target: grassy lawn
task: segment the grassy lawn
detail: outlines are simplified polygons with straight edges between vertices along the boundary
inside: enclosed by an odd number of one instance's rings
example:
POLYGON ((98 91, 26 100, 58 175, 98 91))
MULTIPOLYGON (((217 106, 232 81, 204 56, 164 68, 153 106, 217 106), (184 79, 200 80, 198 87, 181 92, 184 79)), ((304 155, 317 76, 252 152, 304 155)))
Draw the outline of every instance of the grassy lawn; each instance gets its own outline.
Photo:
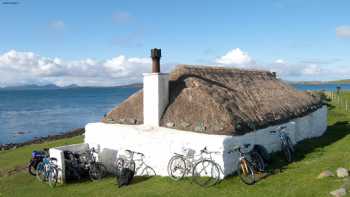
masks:
MULTIPOLYGON (((98 182, 92 182, 88 181, 61 185, 53 189, 46 184, 41 183, 20 168, 26 165, 33 149, 41 149, 45 147, 52 147, 60 145, 76 143, 82 142, 82 137, 78 137, 48 142, 41 144, 33 145, 3 152, 0 152, 0 183, 0 197, 7 196, 36 196, 96 196, 100 197, 107 196, 198 196, 202 197, 209 196, 260 196, 329 196, 329 192, 338 188, 343 184, 343 180, 335 178, 328 178, 320 180, 316 178, 320 172, 327 169, 334 171, 339 167, 350 168, 350 126, 347 122, 350 118, 350 112, 346 113, 343 108, 336 106, 330 108, 328 122, 329 126, 327 131, 324 136, 316 139, 307 140, 297 145, 297 149, 296 162, 288 165, 284 163, 278 156, 274 156, 272 167, 275 169, 273 174, 262 180, 252 186, 248 186, 242 183, 237 176, 227 178, 216 186, 209 188, 202 188, 188 180, 176 182, 164 177, 156 177, 145 180, 138 177, 134 180, 132 185, 120 189, 116 187, 114 178, 107 178, 98 182), (15 169, 20 169, 14 175, 5 175, 3 173, 15 169)), ((350 93, 344 93, 342 97, 346 97, 350 100, 350 93)))

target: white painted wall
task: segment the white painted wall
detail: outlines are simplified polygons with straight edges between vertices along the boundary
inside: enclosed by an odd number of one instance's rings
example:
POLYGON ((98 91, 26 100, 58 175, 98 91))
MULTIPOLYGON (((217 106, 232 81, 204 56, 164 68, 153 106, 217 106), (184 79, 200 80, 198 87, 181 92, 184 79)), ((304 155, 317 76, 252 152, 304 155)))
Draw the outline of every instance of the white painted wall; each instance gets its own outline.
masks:
MULTIPOLYGON (((103 150, 103 148, 115 150, 123 154, 123 150, 128 149, 144 153, 146 157, 145 161, 156 171, 157 175, 163 176, 167 176, 167 165, 174 152, 181 153, 183 148, 192 148, 198 152, 206 145, 210 151, 218 151, 222 152, 214 157, 215 161, 220 165, 223 170, 225 176, 233 173, 236 169, 236 165, 238 154, 229 154, 228 152, 234 145, 247 143, 264 145, 269 152, 280 150, 280 142, 278 136, 269 132, 275 129, 279 126, 273 126, 240 136, 209 135, 183 131, 160 127, 154 127, 146 125, 127 125, 96 123, 90 123, 86 125, 85 142, 91 146, 96 147, 99 145, 103 150)), ((294 143, 304 139, 321 136, 326 130, 327 126, 327 107, 325 106, 306 116, 292 120, 292 122, 286 123, 287 129, 286 131, 289 135, 294 143)))
POLYGON ((85 143, 86 144, 76 144, 63 146, 59 147, 51 148, 49 150, 50 157, 53 157, 57 159, 58 173, 58 181, 61 182, 65 182, 65 168, 64 155, 63 151, 82 152, 86 151, 89 147, 89 145, 85 143))
POLYGON ((143 81, 143 102, 144 124, 157 127, 159 124, 162 115, 165 109, 168 104, 169 98, 169 75, 162 73, 145 73, 143 81))

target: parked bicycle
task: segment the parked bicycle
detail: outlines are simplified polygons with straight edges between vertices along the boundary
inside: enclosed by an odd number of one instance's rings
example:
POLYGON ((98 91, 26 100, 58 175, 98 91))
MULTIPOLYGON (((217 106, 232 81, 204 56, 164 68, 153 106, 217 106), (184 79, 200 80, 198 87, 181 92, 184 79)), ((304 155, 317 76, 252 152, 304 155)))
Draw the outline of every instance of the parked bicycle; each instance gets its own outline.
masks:
POLYGON ((32 157, 28 165, 28 171, 31 175, 36 176, 36 169, 39 163, 42 162, 45 157, 48 157, 49 153, 48 154, 48 149, 44 149, 43 151, 32 151, 32 157))
POLYGON ((295 152, 292 141, 291 140, 287 133, 283 131, 288 127, 284 126, 280 126, 277 131, 270 131, 270 133, 278 133, 279 139, 280 137, 281 149, 287 162, 290 163, 293 161, 294 152, 295 152))
POLYGON ((212 159, 212 154, 217 154, 220 152, 209 152, 206 147, 200 151, 200 155, 197 155, 198 159, 195 158, 195 150, 191 149, 183 149, 186 155, 182 154, 174 153, 174 156, 169 160, 168 167, 168 171, 169 177, 176 181, 180 180, 186 175, 191 173, 193 181, 199 185, 204 187, 208 187, 214 185, 219 182, 220 178, 220 168, 218 164, 212 159))
POLYGON ((251 144, 246 144, 242 145, 238 145, 228 152, 231 153, 238 150, 239 154, 239 161, 237 165, 237 172, 241 180, 246 184, 251 185, 255 183, 256 181, 256 175, 260 174, 264 172, 265 172, 265 164, 263 159, 261 155, 255 150, 248 150, 251 146, 251 144))
POLYGON ((144 157, 146 156, 142 153, 130 150, 125 150, 126 154, 127 155, 122 155, 116 158, 116 160, 113 164, 116 170, 116 173, 120 172, 122 169, 123 168, 128 168, 136 174, 142 169, 141 173, 138 175, 143 176, 156 176, 156 174, 153 168, 152 168, 144 162, 144 157), (137 157, 139 158, 135 159, 135 155, 139 156, 137 157), (136 167, 136 163, 138 164, 136 167))
POLYGON ((80 153, 79 159, 80 165, 82 169, 88 171, 90 179, 94 181, 96 180, 100 180, 101 179, 106 175, 107 171, 106 167, 100 162, 97 161, 97 157, 98 153, 93 147, 92 149, 88 149, 87 151, 81 154, 80 153))
POLYGON ((41 182, 46 182, 46 180, 51 187, 55 187, 57 183, 58 179, 58 169, 59 171, 57 164, 56 165, 57 159, 55 158, 46 157, 42 159, 44 160, 38 164, 36 170, 36 175, 37 179, 41 182))

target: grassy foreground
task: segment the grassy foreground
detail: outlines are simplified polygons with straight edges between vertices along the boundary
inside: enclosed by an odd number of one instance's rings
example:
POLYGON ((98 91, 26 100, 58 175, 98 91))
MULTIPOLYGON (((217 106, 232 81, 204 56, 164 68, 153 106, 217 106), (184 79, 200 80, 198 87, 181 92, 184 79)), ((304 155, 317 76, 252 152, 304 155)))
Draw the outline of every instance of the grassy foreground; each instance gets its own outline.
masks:
MULTIPOLYGON (((341 107, 330 107, 328 125, 328 129, 324 136, 316 139, 307 140, 297 145, 297 149, 296 162, 288 165, 284 163, 277 156, 273 158, 273 163, 272 167, 280 170, 274 170, 273 174, 251 186, 244 185, 236 176, 227 178, 216 186, 209 188, 202 188, 188 180, 176 182, 164 177, 156 177, 145 180, 137 177, 130 186, 126 187, 120 189, 116 187, 114 178, 107 178, 98 182, 92 182, 88 181, 61 185, 53 189, 47 185, 39 182, 22 169, 26 164, 30 156, 33 149, 41 149, 45 147, 51 147, 62 145, 82 142, 82 137, 77 137, 38 144, 19 148, 15 150, 11 150, 0 152, 0 197, 9 196, 13 197, 18 196, 33 196, 37 197, 42 196, 96 196, 100 197, 107 196, 198 196, 202 197, 209 196, 270 196, 329 196, 329 192, 338 188, 343 184, 343 180, 335 178, 328 178, 320 180, 316 178, 321 171, 326 170, 330 170, 334 171, 339 167, 350 168, 350 124, 347 122, 350 118, 350 113, 346 113, 341 107), (12 175, 8 175, 8 171, 12 171, 12 175)), ((345 93, 342 97, 347 97, 350 101, 350 93, 345 93)))

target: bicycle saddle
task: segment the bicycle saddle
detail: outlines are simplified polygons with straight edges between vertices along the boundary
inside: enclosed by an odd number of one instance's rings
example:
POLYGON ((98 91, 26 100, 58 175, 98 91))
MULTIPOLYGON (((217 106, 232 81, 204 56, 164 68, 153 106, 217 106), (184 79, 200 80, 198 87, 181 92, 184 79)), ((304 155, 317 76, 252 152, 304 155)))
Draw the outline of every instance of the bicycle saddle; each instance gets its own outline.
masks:
POLYGON ((252 145, 250 144, 243 144, 243 147, 246 148, 250 147, 252 145))
POLYGON ((55 158, 51 157, 50 160, 57 161, 57 158, 55 158))

